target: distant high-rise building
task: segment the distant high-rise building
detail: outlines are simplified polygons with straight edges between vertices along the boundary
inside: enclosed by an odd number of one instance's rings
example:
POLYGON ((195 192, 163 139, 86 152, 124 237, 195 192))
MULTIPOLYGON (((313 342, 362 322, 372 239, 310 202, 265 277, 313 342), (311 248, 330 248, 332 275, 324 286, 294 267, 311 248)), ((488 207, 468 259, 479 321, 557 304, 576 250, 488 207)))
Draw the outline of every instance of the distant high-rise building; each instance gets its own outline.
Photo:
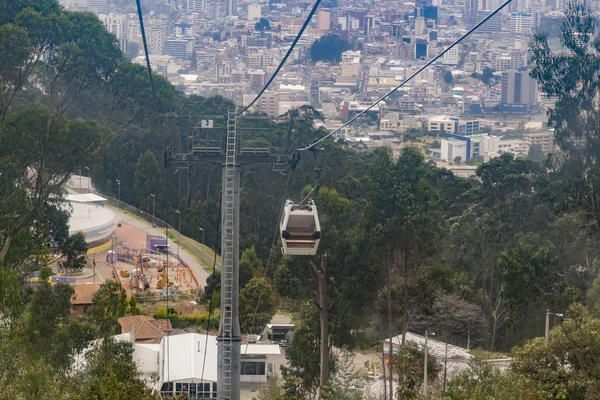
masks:
POLYGON ((330 12, 327 10, 319 10, 317 16, 317 29, 321 30, 322 31, 329 31, 331 22, 330 17, 330 12))
MULTIPOLYGON (((479 31, 482 33, 494 33, 501 32, 502 28, 502 14, 498 13, 488 20, 482 25, 480 26, 479 31)), ((489 16, 493 11, 485 10, 481 10, 477 12, 477 22, 480 22, 489 16)))
POLYGON ((538 102, 538 92, 536 80, 530 77, 530 69, 526 68, 518 68, 520 69, 510 70, 502 72, 501 88, 501 111, 514 112, 530 112, 538 102))
POLYGON ((364 35, 369 37, 372 33, 372 31, 375 26, 375 16, 373 15, 366 15, 364 18, 363 27, 364 35))
POLYGON ((208 4, 209 0, 187 0, 187 9, 188 11, 197 12, 203 12, 208 11, 208 4))
POLYGON ((166 26, 164 22, 160 21, 154 21, 150 24, 149 35, 149 40, 148 49, 150 54, 159 55, 164 55, 166 50, 166 26))
POLYGON ((188 58, 191 56, 193 48, 193 43, 192 39, 168 39, 166 41, 165 48, 166 54, 178 58, 188 58))
POLYGON ((422 35, 425 31, 426 26, 424 17, 417 17, 415 20, 415 30, 414 28, 415 35, 422 35))
POLYGON ((415 7, 414 12, 414 14, 415 18, 422 17, 426 19, 434 20, 437 26, 438 22, 438 8, 437 6, 427 5, 422 5, 419 7, 415 7))
POLYGON ((538 25, 538 16, 537 12, 531 13, 519 12, 511 13, 510 27, 511 32, 516 33, 531 33, 538 25))
POLYGON ((262 9, 261 10, 261 5, 255 4, 251 4, 249 5, 248 6, 248 15, 247 19, 250 21, 258 20, 262 17, 261 13, 262 9))
POLYGON ((238 13, 238 0, 227 0, 226 3, 226 15, 229 16, 236 16, 238 13))
POLYGON ((477 16, 477 12, 479 8, 479 0, 464 0, 464 8, 463 17, 464 23, 468 26, 474 25, 477 16))
POLYGON ((425 60, 428 56, 428 44, 427 40, 417 38, 416 40, 415 38, 415 59, 419 60, 421 59, 425 60))

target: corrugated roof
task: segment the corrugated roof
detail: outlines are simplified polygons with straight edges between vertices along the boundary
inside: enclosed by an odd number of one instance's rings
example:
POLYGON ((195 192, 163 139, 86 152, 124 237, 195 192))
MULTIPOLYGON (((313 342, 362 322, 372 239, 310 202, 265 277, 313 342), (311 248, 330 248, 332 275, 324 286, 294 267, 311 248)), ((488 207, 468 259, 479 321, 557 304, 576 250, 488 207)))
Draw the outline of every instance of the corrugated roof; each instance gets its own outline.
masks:
POLYGON ((86 203, 95 202, 100 202, 107 201, 107 199, 93 193, 85 193, 83 194, 73 194, 67 195, 66 200, 70 202, 86 203))
MULTIPOLYGON (((170 362, 169 373, 171 381, 198 379, 202 379, 207 382, 217 382, 217 344, 215 336, 208 335, 196 333, 169 336, 168 342, 165 337, 161 340, 160 347, 166 351, 162 351, 160 363, 161 366, 166 353, 170 362), (206 353, 206 362, 203 369, 203 362, 206 353)), ((161 374, 162 381, 166 383, 166 377, 163 370, 161 374)))
POLYGON ((281 351, 279 345, 263 344, 242 344, 241 349, 242 359, 244 355, 277 355, 281 354, 281 351))
POLYGON ((72 298, 71 303, 75 305, 85 305, 92 304, 92 300, 93 296, 100 288, 100 284, 87 284, 75 285, 74 288, 75 292, 72 298))

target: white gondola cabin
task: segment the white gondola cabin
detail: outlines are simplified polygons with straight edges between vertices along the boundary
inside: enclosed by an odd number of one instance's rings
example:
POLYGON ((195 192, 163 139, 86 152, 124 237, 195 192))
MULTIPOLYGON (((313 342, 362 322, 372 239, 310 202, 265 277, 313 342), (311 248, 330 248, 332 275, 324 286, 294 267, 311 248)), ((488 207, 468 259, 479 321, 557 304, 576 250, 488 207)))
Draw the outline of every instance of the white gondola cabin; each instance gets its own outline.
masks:
POLYGON ((296 204, 291 200, 286 200, 285 205, 280 223, 280 228, 282 244, 282 251, 284 255, 315 255, 317 251, 321 235, 317 209, 312 200, 306 204, 296 204))

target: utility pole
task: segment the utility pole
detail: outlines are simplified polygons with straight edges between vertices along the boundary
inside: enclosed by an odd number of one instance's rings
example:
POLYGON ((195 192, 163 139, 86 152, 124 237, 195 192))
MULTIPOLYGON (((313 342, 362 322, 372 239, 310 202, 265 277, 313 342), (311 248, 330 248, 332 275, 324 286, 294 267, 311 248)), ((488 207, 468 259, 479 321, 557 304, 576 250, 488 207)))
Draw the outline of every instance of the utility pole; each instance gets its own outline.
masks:
POLYGON ((178 238, 178 250, 177 254, 179 258, 180 253, 181 239, 181 214, 179 210, 175 210, 178 215, 178 221, 179 219, 178 226, 178 231, 179 233, 178 238))
POLYGON ((426 329, 425 333, 424 352, 424 370, 423 391, 423 395, 427 397, 428 385, 428 335, 435 336, 435 333, 431 332, 430 334, 426 329))
POLYGON ((88 192, 90 192, 91 188, 91 182, 89 174, 89 167, 85 166, 86 170, 86 177, 88 189, 88 192))
MULTIPOLYGON (((255 163, 270 163, 275 172, 288 172, 287 155, 273 155, 268 148, 250 147, 243 147, 237 136, 237 117, 232 111, 226 115, 202 116, 200 128, 207 138, 192 137, 190 153, 174 153, 175 168, 180 169, 189 169, 190 162, 208 162, 222 166, 222 171, 221 258, 221 316, 217 341, 218 350, 217 400, 240 400, 241 336, 238 311, 239 279, 239 206, 240 170, 243 165, 255 163), (213 120, 226 120, 226 135, 216 140, 209 139, 209 133, 215 128, 213 120)), ((290 121, 290 134, 292 124, 298 117, 273 117, 252 116, 245 119, 282 120, 290 121)), ((206 226, 202 230, 204 235, 206 226)))
POLYGON ((152 196, 153 200, 152 217, 152 225, 155 226, 155 204, 156 198, 154 194, 149 194, 152 196))
POLYGON ((549 334, 550 318, 550 313, 549 309, 546 310, 545 321, 545 337, 544 335, 546 342, 548 339, 549 334))
POLYGON ((319 389, 322 398, 329 375, 329 359, 328 326, 328 317, 326 299, 327 262, 327 256, 325 255, 321 257, 320 268, 317 268, 311 260, 310 265, 316 273, 318 278, 318 302, 320 321, 320 372, 319 389))

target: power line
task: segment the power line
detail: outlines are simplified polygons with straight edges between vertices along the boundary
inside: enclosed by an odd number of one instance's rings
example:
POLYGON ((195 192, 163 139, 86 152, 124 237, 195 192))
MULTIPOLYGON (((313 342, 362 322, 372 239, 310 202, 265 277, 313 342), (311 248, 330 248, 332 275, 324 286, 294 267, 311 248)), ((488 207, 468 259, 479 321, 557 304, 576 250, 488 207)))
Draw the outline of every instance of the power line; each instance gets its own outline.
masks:
POLYGON ((306 147, 299 149, 301 151, 309 150, 326 139, 339 131, 349 125, 388 97, 394 92, 403 86, 428 67, 439 59, 468 36, 512 2, 512 0, 507 0, 507 1, 481 21, 443 51, 427 63, 401 83, 389 92, 372 104, 369 107, 362 111, 338 128, 306 147))
POLYGON ((300 38, 305 30, 322 0, 316 0, 316 1, 312 9, 298 34, 294 40, 291 46, 273 74, 265 85, 256 97, 252 100, 253 101, 235 116, 238 116, 242 114, 252 107, 254 104, 264 93, 275 78, 285 63, 287 59, 295 47, 300 38))

